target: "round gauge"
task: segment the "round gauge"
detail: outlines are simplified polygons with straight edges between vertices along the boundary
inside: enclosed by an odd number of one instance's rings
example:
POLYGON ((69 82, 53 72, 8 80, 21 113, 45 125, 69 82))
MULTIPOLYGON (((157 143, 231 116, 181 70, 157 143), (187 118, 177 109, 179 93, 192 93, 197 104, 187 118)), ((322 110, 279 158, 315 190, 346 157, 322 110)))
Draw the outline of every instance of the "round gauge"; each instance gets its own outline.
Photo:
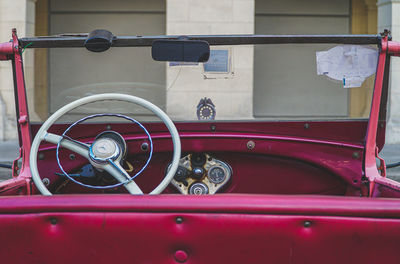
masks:
POLYGON ((189 194, 196 195, 201 195, 208 194, 209 192, 209 190, 207 186, 203 183, 193 183, 189 189, 189 194))
POLYGON ((224 169, 218 166, 213 166, 215 167, 210 168, 208 172, 208 177, 211 182, 217 184, 222 183, 226 178, 226 174, 224 169))

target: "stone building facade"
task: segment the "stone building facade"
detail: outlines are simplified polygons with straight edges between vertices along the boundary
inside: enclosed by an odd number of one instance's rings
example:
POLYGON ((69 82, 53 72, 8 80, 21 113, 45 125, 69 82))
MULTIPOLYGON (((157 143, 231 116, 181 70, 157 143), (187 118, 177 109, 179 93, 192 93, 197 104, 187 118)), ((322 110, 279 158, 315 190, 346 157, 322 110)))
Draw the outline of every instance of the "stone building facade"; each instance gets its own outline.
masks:
MULTIPOLYGON (((400 39, 400 1, 396 0, 305 0, 301 1, 291 0, 221 0, 217 1, 207 0, 153 0, 113 1, 112 5, 107 0, 0 0, 0 42, 10 39, 11 28, 16 27, 20 36, 46 35, 67 32, 87 32, 96 28, 106 28, 118 35, 156 35, 161 34, 178 35, 201 34, 369 34, 375 34, 386 28, 391 30, 394 39, 400 39)), ((218 112, 226 119, 238 117, 237 112, 245 120, 264 113, 262 106, 257 99, 259 78, 253 69, 261 63, 254 59, 259 51, 252 46, 242 46, 229 51, 234 56, 235 78, 223 84, 211 79, 208 83, 198 79, 200 67, 186 67, 183 73, 179 68, 170 66, 152 68, 156 81, 162 88, 152 87, 159 96, 158 100, 165 101, 165 110, 176 119, 188 118, 185 116, 204 94, 213 98, 213 102, 227 111, 218 112), (185 107, 177 107, 177 100, 181 100, 185 93, 185 107), (218 90, 211 88, 218 85, 218 90)), ((58 55, 42 50, 24 53, 26 81, 32 121, 42 121, 64 102, 53 97, 56 91, 50 83, 66 77, 56 71, 49 71, 58 55)), ((15 110, 11 69, 9 63, 0 62, 0 140, 16 139, 17 135, 15 129, 15 110)), ((388 143, 400 142, 400 89, 397 79, 400 75, 400 66, 396 57, 392 62, 391 86, 389 106, 388 143)), ((366 103, 369 99, 365 88, 357 88, 344 95, 349 103, 346 116, 365 116, 369 113, 366 103)), ((146 73, 138 72, 138 78, 146 73)), ((78 80, 74 85, 79 86, 78 80)))

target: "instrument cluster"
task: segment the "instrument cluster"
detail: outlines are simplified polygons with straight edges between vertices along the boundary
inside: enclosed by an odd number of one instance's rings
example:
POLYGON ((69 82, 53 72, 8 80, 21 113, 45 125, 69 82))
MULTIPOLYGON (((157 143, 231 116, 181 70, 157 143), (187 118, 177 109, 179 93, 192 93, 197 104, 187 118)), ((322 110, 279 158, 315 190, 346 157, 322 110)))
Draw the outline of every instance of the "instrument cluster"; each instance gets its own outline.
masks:
MULTIPOLYGON (((208 194, 214 194, 224 186, 230 179, 232 175, 232 168, 226 163, 211 156, 211 155, 203 153, 192 153, 194 154, 189 154, 180 159, 179 166, 175 175, 171 183, 183 194, 199 195, 208 194)), ((170 164, 168 168, 169 171, 170 164)))

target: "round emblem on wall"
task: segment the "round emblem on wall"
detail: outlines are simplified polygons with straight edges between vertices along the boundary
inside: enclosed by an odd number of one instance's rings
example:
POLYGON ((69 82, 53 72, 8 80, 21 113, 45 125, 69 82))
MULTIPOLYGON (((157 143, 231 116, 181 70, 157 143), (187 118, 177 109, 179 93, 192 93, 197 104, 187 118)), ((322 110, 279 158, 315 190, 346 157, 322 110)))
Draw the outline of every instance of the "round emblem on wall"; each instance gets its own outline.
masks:
POLYGON ((216 115, 215 105, 213 103, 210 98, 205 97, 201 99, 197 107, 197 114, 198 120, 214 120, 216 115))

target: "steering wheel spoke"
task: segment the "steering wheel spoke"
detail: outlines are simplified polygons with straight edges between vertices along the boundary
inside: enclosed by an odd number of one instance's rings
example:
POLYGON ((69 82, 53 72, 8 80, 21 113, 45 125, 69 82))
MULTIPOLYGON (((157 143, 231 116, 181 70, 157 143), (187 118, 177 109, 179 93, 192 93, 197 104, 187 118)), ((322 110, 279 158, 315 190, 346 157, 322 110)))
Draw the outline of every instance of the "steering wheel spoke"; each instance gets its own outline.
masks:
POLYGON ((55 134, 50 133, 46 133, 43 138, 44 141, 51 143, 56 144, 60 143, 61 146, 74 152, 86 158, 89 158, 89 149, 90 145, 74 140, 70 138, 63 137, 55 134))
MULTIPOLYGON (((131 177, 121 165, 118 161, 114 161, 110 160, 108 162, 103 168, 109 173, 116 179, 120 182, 125 182, 131 178, 131 177)), ((137 184, 132 180, 130 180, 130 181, 124 184, 125 188, 129 191, 130 194, 138 195, 139 194, 143 194, 143 192, 137 184)))

